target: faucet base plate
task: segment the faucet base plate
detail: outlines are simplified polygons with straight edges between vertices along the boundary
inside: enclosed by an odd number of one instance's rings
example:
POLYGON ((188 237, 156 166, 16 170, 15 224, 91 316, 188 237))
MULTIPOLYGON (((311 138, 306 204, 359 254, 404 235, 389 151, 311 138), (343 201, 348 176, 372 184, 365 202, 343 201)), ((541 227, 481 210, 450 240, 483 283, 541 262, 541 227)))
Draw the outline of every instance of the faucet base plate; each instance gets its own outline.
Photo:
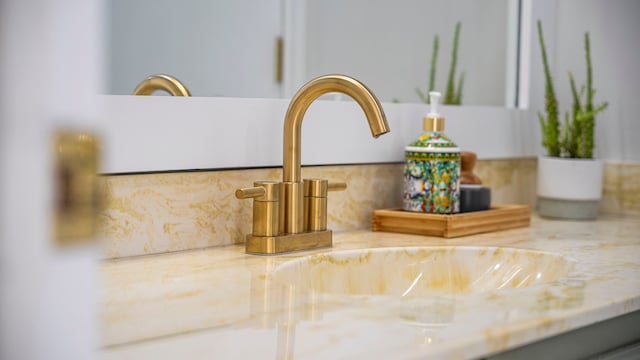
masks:
POLYGON ((332 230, 324 230, 294 234, 287 234, 276 236, 256 236, 249 234, 246 239, 245 253, 263 255, 273 255, 297 251, 323 248, 332 246, 332 230))

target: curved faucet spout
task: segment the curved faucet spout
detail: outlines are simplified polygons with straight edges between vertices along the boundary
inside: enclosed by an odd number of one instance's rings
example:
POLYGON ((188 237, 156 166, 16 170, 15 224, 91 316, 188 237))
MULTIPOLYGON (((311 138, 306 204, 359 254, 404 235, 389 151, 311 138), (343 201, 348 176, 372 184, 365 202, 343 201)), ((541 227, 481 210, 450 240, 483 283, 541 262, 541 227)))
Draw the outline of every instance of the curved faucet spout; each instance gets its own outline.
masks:
POLYGON ((303 86, 295 95, 290 104, 285 117, 283 143, 283 182, 301 182, 301 127, 304 115, 311 103, 324 94, 332 92, 339 92, 350 96, 360 105, 364 112, 368 121, 372 136, 376 138, 390 131, 385 115, 380 103, 373 93, 363 84, 353 78, 342 75, 326 75, 312 80, 303 86))
POLYGON ((306 111, 312 102, 322 95, 331 92, 339 92, 350 96, 360 105, 366 116, 373 136, 377 137, 390 131, 384 112, 379 101, 367 87, 355 79, 342 75, 327 75, 312 80, 303 86, 292 99, 286 114, 284 124, 283 149, 283 181, 280 196, 280 218, 279 223, 280 233, 287 234, 297 234, 303 232, 303 183, 301 177, 301 130, 303 118, 306 111))
POLYGON ((132 94, 135 95, 150 95, 158 90, 163 90, 174 96, 192 96, 185 85, 176 78, 172 76, 164 74, 156 74, 150 76, 137 85, 132 94))

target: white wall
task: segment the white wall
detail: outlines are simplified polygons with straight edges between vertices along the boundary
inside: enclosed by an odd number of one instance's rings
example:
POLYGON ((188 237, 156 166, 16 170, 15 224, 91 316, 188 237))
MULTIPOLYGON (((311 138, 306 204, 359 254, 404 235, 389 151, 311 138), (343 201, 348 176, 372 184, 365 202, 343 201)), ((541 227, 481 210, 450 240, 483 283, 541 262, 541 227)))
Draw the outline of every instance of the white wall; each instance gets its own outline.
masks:
POLYGON ((280 0, 180 0, 110 0, 108 4, 108 23, 110 49, 108 56, 110 79, 106 93, 124 95, 131 94, 137 84, 148 76, 157 73, 165 73, 175 76, 185 84, 193 96, 258 97, 280 97, 281 87, 275 80, 275 40, 281 33, 280 0))
MULTIPOLYGON (((589 30, 590 36, 596 104, 608 100, 609 108, 596 117, 596 157, 604 159, 636 161, 640 161, 640 143, 635 138, 640 132, 640 102, 637 97, 640 92, 640 46, 638 46, 640 33, 640 1, 634 0, 533 0, 534 11, 531 62, 531 78, 530 98, 531 110, 544 110, 544 80, 535 22, 537 18, 542 18, 550 64, 554 77, 554 84, 562 112, 570 108, 572 101, 567 71, 572 70, 578 85, 586 83, 586 67, 584 53, 584 33, 589 30)), ((536 134, 539 138, 539 128, 536 134)))
POLYGON ((58 128, 94 128, 99 115, 97 92, 102 80, 102 45, 101 28, 103 9, 101 1, 73 0, 35 0, 29 1, 3 0, 0 6, 0 109, 0 359, 91 359, 98 344, 97 292, 100 287, 97 269, 97 247, 91 246, 57 248, 52 239, 53 196, 53 133, 58 128))
POLYGON ((415 87, 427 88, 433 39, 435 34, 439 34, 440 42, 436 79, 436 89, 444 93, 450 65, 453 35, 456 22, 462 22, 460 37, 457 73, 466 72, 462 104, 504 106, 507 50, 508 5, 509 0, 474 1, 464 0, 441 1, 409 0, 307 0, 307 24, 306 77, 310 79, 328 73, 342 73, 350 75, 362 81, 370 87, 382 101, 421 102, 415 92, 415 87))

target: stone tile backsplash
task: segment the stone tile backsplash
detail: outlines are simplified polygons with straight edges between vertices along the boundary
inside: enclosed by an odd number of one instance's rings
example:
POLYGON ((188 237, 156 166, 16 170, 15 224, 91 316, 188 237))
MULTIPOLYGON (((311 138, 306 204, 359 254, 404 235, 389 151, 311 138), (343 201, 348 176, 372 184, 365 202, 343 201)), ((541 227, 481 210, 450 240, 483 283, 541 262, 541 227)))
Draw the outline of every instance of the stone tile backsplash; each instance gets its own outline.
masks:
MULTIPOLYGON (((243 243, 246 234, 251 232, 252 200, 237 200, 233 194, 237 188, 252 186, 255 180, 280 180, 281 169, 262 169, 229 170, 105 176, 107 207, 101 215, 105 258, 125 257, 243 243)), ((329 193, 328 205, 328 227, 336 232, 370 228, 371 214, 374 209, 401 207, 403 164, 366 164, 364 165, 316 166, 303 168, 303 178, 325 178, 331 181, 345 181, 349 185, 346 191, 329 193)), ((492 204, 526 204, 535 207, 536 158, 499 160, 478 160, 475 172, 492 191, 492 204)), ((605 167, 604 196, 601 206, 602 212, 640 214, 640 164, 607 163, 605 167)))

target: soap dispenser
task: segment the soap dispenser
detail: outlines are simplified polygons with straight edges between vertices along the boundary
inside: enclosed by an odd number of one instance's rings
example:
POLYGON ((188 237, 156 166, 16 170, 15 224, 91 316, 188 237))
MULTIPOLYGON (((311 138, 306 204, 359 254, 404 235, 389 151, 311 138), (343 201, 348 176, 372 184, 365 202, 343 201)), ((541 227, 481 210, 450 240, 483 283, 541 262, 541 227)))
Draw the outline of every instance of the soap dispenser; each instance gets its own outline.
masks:
POLYGON ((403 209, 408 211, 437 214, 451 214, 460 212, 459 200, 460 196, 460 150, 454 142, 443 133, 445 119, 438 114, 438 104, 441 94, 437 92, 429 92, 431 110, 423 120, 424 133, 415 141, 405 148, 404 186, 403 209))

